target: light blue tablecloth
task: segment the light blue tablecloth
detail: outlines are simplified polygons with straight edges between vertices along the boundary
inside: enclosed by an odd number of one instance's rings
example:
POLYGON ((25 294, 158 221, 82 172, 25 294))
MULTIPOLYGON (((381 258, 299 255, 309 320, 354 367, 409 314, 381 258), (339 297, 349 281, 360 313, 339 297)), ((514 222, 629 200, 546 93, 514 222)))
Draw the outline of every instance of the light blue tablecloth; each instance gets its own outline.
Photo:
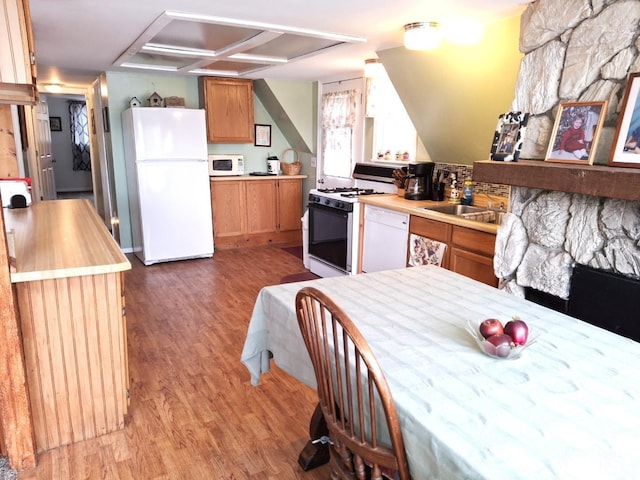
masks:
POLYGON ((269 368, 269 351, 279 367, 308 385, 315 386, 313 370, 298 327, 294 309, 295 293, 304 285, 314 285, 334 299, 357 324, 381 364, 391 388, 400 417, 413 479, 585 479, 589 478, 630 479, 640 476, 640 344, 435 266, 420 267, 265 287, 256 302, 241 359, 250 371, 254 385, 269 368), (465 329, 468 320, 475 324, 491 316, 507 322, 514 314, 526 321, 538 339, 517 360, 494 359, 483 354, 465 329))

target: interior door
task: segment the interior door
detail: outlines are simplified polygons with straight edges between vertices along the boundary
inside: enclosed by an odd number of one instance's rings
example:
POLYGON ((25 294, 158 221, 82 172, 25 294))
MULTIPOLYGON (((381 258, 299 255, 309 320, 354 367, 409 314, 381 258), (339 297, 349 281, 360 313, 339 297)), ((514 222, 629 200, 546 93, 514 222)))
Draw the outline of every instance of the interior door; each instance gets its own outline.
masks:
POLYGON ((55 160, 52 155, 51 136, 47 100, 41 95, 34 109, 34 124, 36 136, 36 155, 39 178, 40 190, 40 198, 43 200, 52 200, 57 199, 54 170, 55 160))
POLYGON ((363 158, 364 112, 363 102, 365 85, 365 79, 362 77, 353 79, 322 84, 319 92, 318 125, 318 158, 316 175, 318 188, 330 188, 351 185, 351 175, 356 162, 361 162, 363 158), (356 122, 351 131, 351 138, 346 141, 333 143, 333 152, 327 152, 323 145, 326 132, 323 126, 322 98, 326 93, 345 92, 350 90, 357 90, 356 105, 356 122), (331 163, 336 161, 349 163, 342 166, 345 168, 335 168, 331 163), (339 169, 341 173, 336 174, 339 169))

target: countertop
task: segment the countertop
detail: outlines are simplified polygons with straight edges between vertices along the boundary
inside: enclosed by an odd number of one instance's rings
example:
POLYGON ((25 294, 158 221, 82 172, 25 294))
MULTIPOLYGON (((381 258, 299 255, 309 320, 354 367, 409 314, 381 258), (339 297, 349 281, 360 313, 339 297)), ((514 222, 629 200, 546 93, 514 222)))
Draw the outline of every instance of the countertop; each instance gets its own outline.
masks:
POLYGON ((303 179, 307 178, 307 175, 300 174, 296 175, 254 175, 244 174, 246 175, 234 176, 210 176, 210 181, 214 182, 217 181, 235 181, 239 180, 246 181, 262 180, 285 179, 303 179))
POLYGON ((466 219, 461 217, 428 210, 423 207, 446 205, 450 203, 446 201, 441 202, 426 200, 409 200, 394 194, 382 194, 380 195, 364 195, 359 197, 360 203, 388 209, 454 225, 468 228, 489 233, 496 234, 499 225, 466 219))
POLYGON ((88 200, 82 199, 61 200, 34 202, 30 207, 19 209, 4 209, 5 225, 7 230, 14 228, 16 271, 11 273, 11 281, 14 283, 118 272, 131 269, 131 265, 88 200))

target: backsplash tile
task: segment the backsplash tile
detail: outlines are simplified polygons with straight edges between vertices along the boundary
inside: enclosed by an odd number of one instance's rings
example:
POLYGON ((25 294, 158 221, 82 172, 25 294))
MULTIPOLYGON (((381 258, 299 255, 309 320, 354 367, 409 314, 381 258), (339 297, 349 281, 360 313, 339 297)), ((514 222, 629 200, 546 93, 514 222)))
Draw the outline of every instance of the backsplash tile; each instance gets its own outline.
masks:
MULTIPOLYGON (((502 197, 509 197, 510 186, 506 185, 478 182, 473 182, 473 186, 474 194, 483 194, 502 197)), ((473 166, 464 165, 441 163, 436 163, 435 172, 442 171, 450 173, 455 171, 458 180, 462 183, 467 176, 473 176, 473 166)))

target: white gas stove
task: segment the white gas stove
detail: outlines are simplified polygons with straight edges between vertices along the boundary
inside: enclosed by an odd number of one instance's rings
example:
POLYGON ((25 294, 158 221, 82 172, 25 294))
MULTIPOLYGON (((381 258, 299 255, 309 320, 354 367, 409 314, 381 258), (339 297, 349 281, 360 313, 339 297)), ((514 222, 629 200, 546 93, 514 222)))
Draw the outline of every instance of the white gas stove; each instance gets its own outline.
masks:
POLYGON ((308 196, 309 218, 309 268, 311 272, 323 277, 357 274, 359 270, 358 250, 360 239, 360 196, 396 193, 397 189, 393 184, 392 168, 385 167, 381 170, 375 166, 358 164, 354 172, 353 185, 312 189, 308 196))

